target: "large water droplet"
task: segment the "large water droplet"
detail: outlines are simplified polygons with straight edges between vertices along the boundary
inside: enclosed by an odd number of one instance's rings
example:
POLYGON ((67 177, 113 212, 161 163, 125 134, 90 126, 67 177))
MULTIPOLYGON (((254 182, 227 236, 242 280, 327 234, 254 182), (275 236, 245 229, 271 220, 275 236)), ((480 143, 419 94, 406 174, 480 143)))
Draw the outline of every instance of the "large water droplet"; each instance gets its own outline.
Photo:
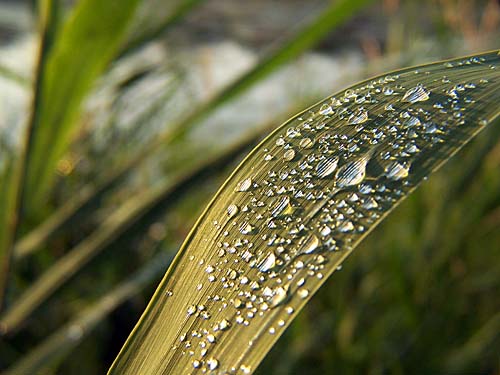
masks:
POLYGON ((335 170, 337 166, 339 159, 337 156, 335 156, 324 159, 317 164, 316 169, 316 173, 319 178, 324 178, 332 174, 335 170))
POLYGON ((371 157, 372 153, 373 152, 369 152, 358 159, 353 161, 349 162, 341 167, 337 172, 335 176, 335 183, 338 188, 343 188, 361 183, 365 177, 366 173, 366 166, 371 157))
POLYGON ((402 99, 402 101, 411 102, 409 103, 414 103, 422 101, 425 101, 429 99, 429 96, 430 92, 422 85, 420 84, 415 87, 411 89, 408 90, 404 95, 402 99))

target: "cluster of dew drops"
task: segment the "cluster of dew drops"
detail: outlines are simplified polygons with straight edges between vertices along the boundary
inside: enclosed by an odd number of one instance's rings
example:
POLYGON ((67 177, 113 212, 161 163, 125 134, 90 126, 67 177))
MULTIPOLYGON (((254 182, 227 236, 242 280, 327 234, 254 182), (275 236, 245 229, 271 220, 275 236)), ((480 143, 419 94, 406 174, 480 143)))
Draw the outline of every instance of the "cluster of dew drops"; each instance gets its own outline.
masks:
MULTIPOLYGON (((467 110, 474 102, 475 93, 488 86, 488 80, 480 77, 464 82, 453 81, 446 76, 446 69, 441 65, 427 70, 406 72, 373 80, 325 101, 291 121, 261 147, 246 164, 253 167, 236 173, 236 181, 229 185, 232 200, 226 205, 220 218, 210 224, 217 229, 215 238, 211 238, 215 255, 210 260, 197 262, 195 266, 203 268, 205 282, 198 285, 199 290, 215 285, 228 292, 208 296, 206 302, 186 306, 187 318, 208 322, 180 335, 174 348, 189 356, 193 369, 206 373, 249 373, 254 369, 244 364, 223 364, 210 353, 225 332, 237 326, 244 328, 271 313, 276 313, 270 325, 266 326, 265 334, 275 334, 283 328, 301 303, 311 295, 311 286, 318 286, 327 271, 333 271, 334 265, 329 266, 329 260, 339 252, 348 251, 358 239, 420 179, 411 179, 416 161, 425 151, 430 159, 458 128, 484 126, 486 121, 468 123, 467 110), (213 321, 211 311, 227 313, 225 318, 213 321)), ((486 64, 483 58, 473 58, 448 64, 444 67, 463 66, 480 66, 486 64)), ((486 69, 497 69, 494 64, 486 69)))

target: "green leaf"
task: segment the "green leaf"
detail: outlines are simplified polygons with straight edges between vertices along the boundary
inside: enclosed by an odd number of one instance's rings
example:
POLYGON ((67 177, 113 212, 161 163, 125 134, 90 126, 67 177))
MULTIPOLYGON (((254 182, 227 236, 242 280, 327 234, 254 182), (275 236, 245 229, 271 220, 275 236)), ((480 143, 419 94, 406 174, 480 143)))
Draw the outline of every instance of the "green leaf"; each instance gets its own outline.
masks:
POLYGON ((172 257, 170 253, 160 252, 134 274, 86 308, 69 322, 48 337, 41 343, 3 373, 4 375, 27 374, 39 373, 40 370, 46 368, 58 359, 62 358, 74 349, 83 339, 89 335, 100 322, 121 304, 140 292, 143 288, 154 280, 159 278, 164 267, 168 265, 172 257))
POLYGON ((74 133, 80 107, 82 101, 96 79, 118 51, 123 36, 140 0, 81 0, 77 5, 57 35, 47 57, 47 61, 40 73, 40 88, 39 97, 36 103, 32 134, 27 156, 26 186, 23 197, 27 210, 40 206, 53 179, 56 163, 67 148, 74 133))
POLYGON ((224 184, 198 220, 162 281, 146 310, 110 369, 109 374, 218 373, 252 373, 304 305, 358 244, 380 222, 432 172, 438 168, 487 125, 497 124, 500 116, 500 54, 496 51, 402 70, 364 81, 315 105, 288 121, 254 149, 224 184))

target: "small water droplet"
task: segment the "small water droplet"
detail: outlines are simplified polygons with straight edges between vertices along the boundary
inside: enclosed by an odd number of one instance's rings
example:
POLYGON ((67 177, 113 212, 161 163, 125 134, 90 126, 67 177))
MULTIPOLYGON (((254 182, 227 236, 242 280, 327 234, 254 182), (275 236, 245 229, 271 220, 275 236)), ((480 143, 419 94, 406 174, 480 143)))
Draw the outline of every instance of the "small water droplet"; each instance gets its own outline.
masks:
POLYGON ((207 365, 209 370, 213 370, 217 369, 217 368, 219 364, 218 360, 214 358, 210 358, 207 362, 207 365))
POLYGON ((246 178, 248 179, 245 179, 238 184, 237 191, 240 192, 246 192, 250 190, 252 186, 252 182, 253 183, 251 178, 246 178))
POLYGON ((281 287, 282 286, 275 288, 272 293, 272 297, 270 301, 271 305, 271 307, 275 307, 281 305, 287 299, 288 289, 289 288, 281 287))
POLYGON ((304 239, 300 245, 299 252, 301 254, 309 254, 315 251, 321 246, 321 242, 318 237, 314 234, 312 234, 304 239))
POLYGON ((397 180, 402 179, 407 177, 409 173, 410 165, 407 163, 401 163, 397 161, 392 161, 385 169, 385 173, 386 177, 392 180, 397 180))
POLYGON ((414 103, 428 100, 429 98, 430 91, 429 91, 422 85, 420 84, 415 87, 411 89, 408 90, 404 95, 402 99, 402 101, 411 102, 409 103, 414 103))
POLYGON ((304 288, 302 288, 297 291, 298 296, 303 299, 307 298, 309 294, 309 290, 304 288))
POLYGON ((313 140, 310 138, 304 138, 300 141, 299 145, 301 148, 306 149, 310 149, 314 144, 313 140))
POLYGON ((227 210, 227 214, 230 218, 235 216, 238 213, 239 209, 237 205, 233 204, 232 204, 228 206, 227 210))
POLYGON ((366 122, 368 119, 368 112, 362 108, 360 108, 357 112, 352 114, 349 118, 348 120, 348 124, 352 125, 355 124, 360 124, 366 122))
POLYGON ((294 149, 289 149, 284 153, 283 158, 286 161, 292 161, 295 157, 296 154, 294 149))
POLYGON ((244 222, 240 227, 240 233, 247 235, 252 234, 255 229, 254 226, 247 222, 244 222))
POLYGON ((319 112, 319 114, 324 115, 328 115, 333 113, 333 111, 330 105, 326 104, 324 104, 320 107, 319 112))
POLYGON ((219 330, 224 331, 228 330, 229 329, 231 325, 229 321, 227 319, 222 319, 218 325, 219 330))
POLYGON ((276 266, 276 257, 273 251, 267 254, 267 256, 266 256, 258 267, 261 272, 268 272, 273 268, 276 266))

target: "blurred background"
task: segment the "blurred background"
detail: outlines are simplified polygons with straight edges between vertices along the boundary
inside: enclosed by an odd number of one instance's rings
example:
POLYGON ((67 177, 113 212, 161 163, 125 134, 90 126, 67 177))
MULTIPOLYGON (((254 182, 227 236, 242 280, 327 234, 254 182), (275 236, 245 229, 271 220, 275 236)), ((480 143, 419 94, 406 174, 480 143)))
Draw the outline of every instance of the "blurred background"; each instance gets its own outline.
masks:
MULTIPOLYGON (((234 167, 256 142, 293 114, 323 98, 362 79, 402 67, 498 48, 500 11, 498 0, 414 0, 352 1, 343 14, 327 15, 336 2, 323 0, 142 0, 127 21, 119 44, 96 75, 70 65, 51 77, 54 86, 88 73, 88 86, 71 121, 73 128, 50 174, 52 182, 41 200, 24 207, 10 266, 4 313, 23 300, 13 319, 12 329, 0 338, 0 372, 17 368, 18 373, 65 374, 98 374, 106 371, 138 319, 160 279, 198 215, 234 167), (59 275, 59 282, 47 282, 47 275, 59 275)), ((499 127, 486 130, 410 197, 371 234, 307 306, 258 369, 258 374, 500 374, 500 131, 499 127)), ((32 94, 41 81, 44 50, 65 37, 65 23, 86 0, 34 1, 0 0, 0 193, 5 201, 9 161, 17 159, 37 108, 53 102, 43 96, 33 105, 32 94), (50 6, 48 26, 41 21, 47 2, 50 6), (49 35, 39 54, 40 31, 49 35)), ((95 23, 103 15, 95 11, 95 23)))

